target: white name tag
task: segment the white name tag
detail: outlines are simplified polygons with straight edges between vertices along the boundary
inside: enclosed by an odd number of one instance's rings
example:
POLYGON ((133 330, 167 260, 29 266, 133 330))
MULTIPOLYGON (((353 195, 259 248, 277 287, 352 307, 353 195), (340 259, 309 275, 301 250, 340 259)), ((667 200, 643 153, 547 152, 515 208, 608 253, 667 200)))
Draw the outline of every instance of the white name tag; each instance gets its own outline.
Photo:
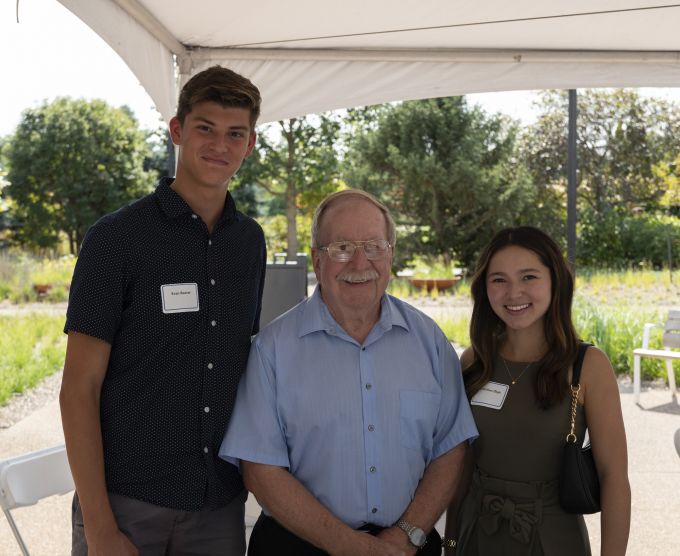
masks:
POLYGON ((199 309, 198 288, 196 283, 185 283, 183 284, 170 284, 161 286, 161 293, 163 313, 197 312, 199 309))
POLYGON ((474 395, 471 401, 471 405, 477 405, 487 407, 498 410, 502 408, 510 385, 489 381, 474 395))

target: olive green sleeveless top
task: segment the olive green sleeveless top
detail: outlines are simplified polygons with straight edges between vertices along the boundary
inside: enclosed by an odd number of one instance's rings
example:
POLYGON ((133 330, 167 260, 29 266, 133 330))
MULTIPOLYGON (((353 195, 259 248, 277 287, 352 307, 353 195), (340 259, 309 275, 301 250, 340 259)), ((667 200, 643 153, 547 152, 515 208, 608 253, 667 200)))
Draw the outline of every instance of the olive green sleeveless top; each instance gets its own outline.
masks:
MULTIPOLYGON (((565 396, 561 403, 546 410, 541 409, 536 403, 533 384, 537 370, 535 365, 527 367, 527 363, 507 361, 508 370, 503 361, 500 357, 496 362, 491 381, 510 385, 503 406, 498 410, 472 404, 472 410, 480 437, 472 444, 478 468, 489 475, 506 480, 519 481, 546 481, 558 479, 562 452, 570 425, 570 395, 565 396), (516 380, 513 386, 511 376, 516 380)), ((582 442, 585 429, 584 408, 580 403, 577 407, 576 430, 578 441, 582 442)))

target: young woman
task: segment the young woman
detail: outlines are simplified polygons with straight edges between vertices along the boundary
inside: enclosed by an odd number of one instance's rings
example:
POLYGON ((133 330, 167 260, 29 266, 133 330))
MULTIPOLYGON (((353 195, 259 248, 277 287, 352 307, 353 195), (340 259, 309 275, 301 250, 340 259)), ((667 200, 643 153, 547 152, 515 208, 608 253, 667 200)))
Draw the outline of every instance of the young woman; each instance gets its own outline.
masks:
MULTIPOLYGON (((468 452, 468 488, 460 489, 465 498, 454 500, 447 513, 446 540, 455 541, 456 548, 446 548, 446 555, 563 556, 591 555, 587 530, 582 516, 565 512, 559 505, 557 484, 563 447, 570 424, 570 392, 571 370, 580 344, 570 317, 574 279, 556 243, 544 233, 532 226, 504 229, 491 240, 480 257, 472 284, 474 305, 470 328, 471 346, 461 356, 467 392, 480 435, 468 452)), ((594 347, 587 348, 581 374, 576 420, 578 442, 582 442, 587 422, 601 487, 601 556, 625 555, 630 522, 630 489, 627 474, 626 442, 618 389, 613 369, 605 353, 594 347)))

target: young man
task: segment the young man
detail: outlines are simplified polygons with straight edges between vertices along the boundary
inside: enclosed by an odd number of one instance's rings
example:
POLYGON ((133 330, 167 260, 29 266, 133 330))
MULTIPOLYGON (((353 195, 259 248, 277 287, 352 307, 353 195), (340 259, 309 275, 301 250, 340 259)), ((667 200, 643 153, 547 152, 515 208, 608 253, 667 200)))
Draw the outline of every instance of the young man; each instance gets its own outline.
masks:
POLYGON ((264 236, 258 223, 238 212, 227 188, 230 179, 253 149, 261 99, 258 89, 246 78, 217 65, 194 76, 181 91, 177 114, 168 125, 174 143, 180 147, 176 179, 162 179, 154 193, 99 220, 86 234, 73 278, 65 328, 68 340, 60 402, 68 456, 76 487, 73 505, 73 554, 209 554, 240 555, 245 552, 244 505, 246 494, 237 470, 216 456, 224 430, 230 418, 239 379, 246 367, 251 335, 258 331, 266 258, 264 236))
POLYGON ((454 348, 431 318, 386 293, 395 241, 394 222, 385 206, 364 191, 344 190, 327 197, 316 210, 312 226, 312 258, 319 285, 314 294, 265 328, 254 340, 247 371, 240 385, 236 406, 219 455, 240 465, 246 485, 265 508, 250 536, 249 555, 342 556, 440 556, 442 542, 433 527, 458 488, 466 442, 477 436, 454 348))

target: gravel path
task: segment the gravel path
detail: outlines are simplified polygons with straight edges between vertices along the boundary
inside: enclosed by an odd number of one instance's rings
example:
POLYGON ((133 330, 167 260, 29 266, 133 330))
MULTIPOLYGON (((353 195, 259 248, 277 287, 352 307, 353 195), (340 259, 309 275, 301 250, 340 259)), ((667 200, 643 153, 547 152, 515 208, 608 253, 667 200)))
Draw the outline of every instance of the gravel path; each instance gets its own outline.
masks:
POLYGON ((20 394, 16 394, 4 405, 0 407, 0 429, 5 429, 20 421, 35 411, 41 408, 48 403, 58 398, 61 382, 62 372, 61 371, 47 377, 35 387, 20 394))

